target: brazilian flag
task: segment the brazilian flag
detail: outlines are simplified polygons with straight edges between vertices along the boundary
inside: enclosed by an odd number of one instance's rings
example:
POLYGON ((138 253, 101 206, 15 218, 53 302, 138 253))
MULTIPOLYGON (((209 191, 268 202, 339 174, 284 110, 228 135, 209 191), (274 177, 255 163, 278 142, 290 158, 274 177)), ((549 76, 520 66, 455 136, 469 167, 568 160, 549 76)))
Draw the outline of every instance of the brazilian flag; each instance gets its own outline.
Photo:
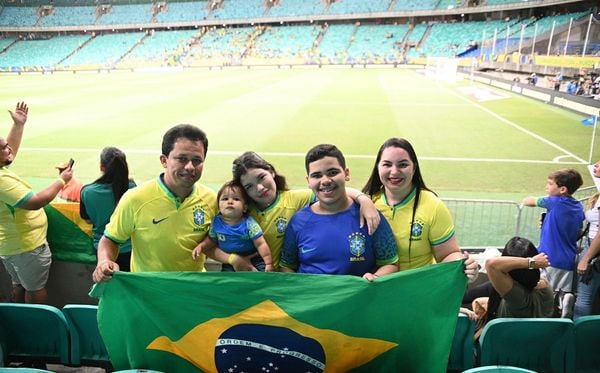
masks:
POLYGON ((87 264, 96 264, 96 254, 93 246, 92 231, 92 226, 80 217, 80 204, 77 202, 54 202, 44 207, 48 222, 48 226, 47 239, 54 259, 64 261, 77 262, 87 264))
POLYGON ((454 333, 459 308, 466 284, 462 260, 403 272, 379 278, 372 283, 355 276, 276 273, 223 273, 219 272, 137 273, 116 273, 112 280, 94 286, 91 295, 99 298, 98 324, 115 370, 150 369, 169 373, 190 372, 366 372, 445 372, 454 333))

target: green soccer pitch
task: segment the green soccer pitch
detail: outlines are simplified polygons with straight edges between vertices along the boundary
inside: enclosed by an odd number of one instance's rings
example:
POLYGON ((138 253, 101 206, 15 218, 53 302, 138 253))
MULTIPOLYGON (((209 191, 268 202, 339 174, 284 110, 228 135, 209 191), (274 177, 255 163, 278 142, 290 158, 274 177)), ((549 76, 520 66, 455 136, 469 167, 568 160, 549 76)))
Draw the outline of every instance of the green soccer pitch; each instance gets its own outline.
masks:
MULTIPOLYGON (((148 73, 113 72, 109 73, 59 73, 51 75, 0 75, 0 107, 4 110, 1 133, 5 138, 11 121, 6 109, 14 109, 16 101, 24 100, 31 106, 20 153, 11 168, 39 190, 57 176, 54 166, 73 157, 75 176, 86 184, 99 176, 99 151, 106 145, 116 146, 126 151, 131 171, 138 183, 154 177, 162 171, 159 161, 161 138, 166 129, 177 123, 193 123, 204 129, 209 138, 209 149, 202 181, 215 189, 231 176, 231 161, 245 150, 255 150, 274 164, 294 188, 306 187, 303 157, 309 148, 320 143, 335 143, 346 155, 352 178, 350 185, 361 189, 370 173, 378 147, 389 137, 406 137, 416 149, 426 184, 443 197, 508 199, 518 201, 525 195, 543 195, 547 174, 556 169, 574 167, 582 173, 586 186, 592 184, 587 167, 593 130, 580 124, 583 116, 487 86, 474 84, 467 80, 452 84, 429 80, 414 70, 396 69, 243 69, 148 73)), ((600 151, 595 151, 592 160, 600 159, 600 151)))

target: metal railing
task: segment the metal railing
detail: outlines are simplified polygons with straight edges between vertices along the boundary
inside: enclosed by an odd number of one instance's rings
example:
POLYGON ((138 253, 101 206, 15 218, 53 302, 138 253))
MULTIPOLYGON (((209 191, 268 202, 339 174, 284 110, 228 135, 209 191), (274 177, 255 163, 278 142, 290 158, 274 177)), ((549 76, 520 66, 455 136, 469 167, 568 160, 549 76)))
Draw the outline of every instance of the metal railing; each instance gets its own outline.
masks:
MULTIPOLYGON (((537 245, 539 241, 540 231, 540 215, 546 210, 538 207, 523 207, 513 201, 474 199, 443 199, 453 216, 456 232, 456 236, 461 249, 469 250, 491 248, 502 248, 509 239, 514 236, 519 236, 527 238, 537 245)), ((583 204, 597 191, 595 187, 587 187, 580 190, 573 196, 583 204)))

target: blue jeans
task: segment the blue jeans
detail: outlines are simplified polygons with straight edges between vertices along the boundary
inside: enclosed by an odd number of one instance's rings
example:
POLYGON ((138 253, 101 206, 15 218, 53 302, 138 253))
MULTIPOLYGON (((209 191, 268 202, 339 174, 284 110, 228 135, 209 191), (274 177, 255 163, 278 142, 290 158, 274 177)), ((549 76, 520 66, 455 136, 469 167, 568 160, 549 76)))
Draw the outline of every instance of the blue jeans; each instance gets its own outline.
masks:
MULTIPOLYGON (((580 281, 578 282, 577 295, 574 310, 574 319, 583 316, 590 315, 592 311, 592 306, 600 288, 600 273, 595 273, 588 285, 580 281)), ((587 252, 588 248, 587 243, 585 249, 580 255, 580 259, 587 252)))

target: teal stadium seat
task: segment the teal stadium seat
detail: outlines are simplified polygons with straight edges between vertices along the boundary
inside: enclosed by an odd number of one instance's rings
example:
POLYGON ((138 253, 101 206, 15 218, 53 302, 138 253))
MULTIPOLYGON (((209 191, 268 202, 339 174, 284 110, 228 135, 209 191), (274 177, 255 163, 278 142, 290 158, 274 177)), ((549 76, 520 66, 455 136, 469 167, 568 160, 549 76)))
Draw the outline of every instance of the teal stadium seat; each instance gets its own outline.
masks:
POLYGON ((475 327, 475 320, 470 320, 468 316, 464 314, 459 314, 456 326, 455 333, 450 353, 447 369, 450 371, 462 371, 474 367, 474 341, 473 339, 475 327))
POLYGON ((54 363, 69 364, 69 332, 66 319, 61 311, 56 307, 45 305, 10 303, 0 303, 0 341, 3 347, 5 362, 14 362, 29 361, 43 363, 54 363))
POLYGON ((499 318, 491 321, 485 326, 480 338, 481 352, 480 366, 505 365, 519 367, 541 372, 563 373, 569 373, 573 371, 574 363, 573 338, 574 324, 570 319, 548 318, 499 318))
POLYGON ((80 305, 70 304, 63 307, 62 311, 66 317, 71 337, 71 355, 70 362, 74 365, 97 366, 103 367, 112 370, 110 359, 103 340, 98 329, 97 318, 97 313, 98 307, 94 305, 80 305))
POLYGON ((495 366, 486 366, 469 369, 464 371, 463 373, 537 373, 535 371, 523 368, 508 366, 504 366, 499 365, 495 366))
POLYGON ((574 323, 574 335, 575 340, 574 347, 576 356, 575 363, 575 372, 580 373, 600 372, 600 315, 592 315, 578 318, 574 323))
POLYGON ((13 368, 0 368, 0 373, 5 373, 3 372, 10 373, 52 373, 52 371, 48 370, 32 368, 25 368, 15 367, 13 368))

